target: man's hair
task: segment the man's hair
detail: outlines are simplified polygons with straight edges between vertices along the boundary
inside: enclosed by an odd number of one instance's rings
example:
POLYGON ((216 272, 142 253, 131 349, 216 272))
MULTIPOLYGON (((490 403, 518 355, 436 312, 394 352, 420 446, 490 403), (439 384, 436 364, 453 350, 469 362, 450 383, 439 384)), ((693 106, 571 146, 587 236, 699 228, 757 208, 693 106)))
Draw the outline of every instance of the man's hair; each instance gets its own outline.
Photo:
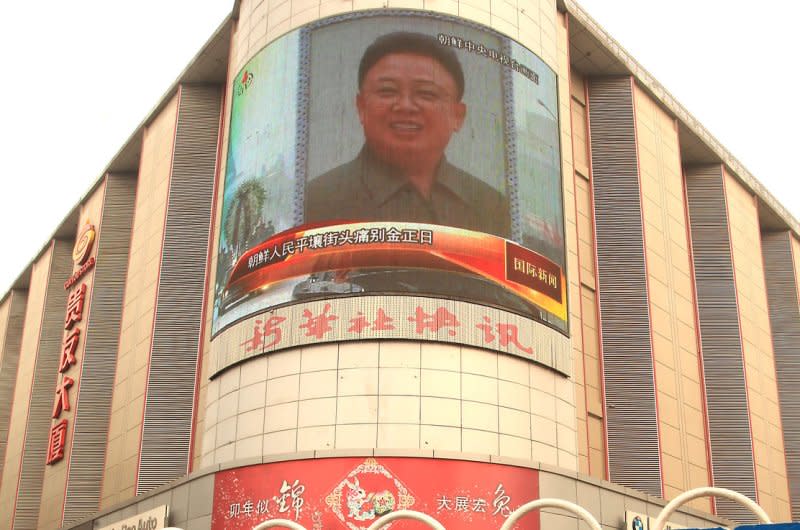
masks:
POLYGON ((416 54, 432 58, 442 65, 452 77, 456 84, 458 100, 462 98, 464 91, 464 73, 455 53, 451 48, 441 45, 435 37, 419 33, 409 32, 393 32, 377 38, 365 51, 360 61, 358 73, 358 83, 360 88, 368 71, 381 59, 389 54, 404 53, 416 54))

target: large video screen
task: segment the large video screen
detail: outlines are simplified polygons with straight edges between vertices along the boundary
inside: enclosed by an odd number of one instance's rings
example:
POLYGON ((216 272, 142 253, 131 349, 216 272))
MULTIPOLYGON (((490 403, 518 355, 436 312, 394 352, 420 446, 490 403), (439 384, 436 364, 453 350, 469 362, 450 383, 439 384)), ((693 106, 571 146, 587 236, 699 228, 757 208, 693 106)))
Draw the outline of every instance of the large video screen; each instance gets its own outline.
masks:
POLYGON ((563 217, 556 75, 541 59, 515 41, 486 27, 449 16, 401 10, 362 12, 321 20, 282 36, 255 55, 236 76, 233 88, 215 292, 214 333, 255 313, 312 300, 375 295, 427 297, 460 301, 502 309, 541 322, 566 334, 567 315, 563 217))

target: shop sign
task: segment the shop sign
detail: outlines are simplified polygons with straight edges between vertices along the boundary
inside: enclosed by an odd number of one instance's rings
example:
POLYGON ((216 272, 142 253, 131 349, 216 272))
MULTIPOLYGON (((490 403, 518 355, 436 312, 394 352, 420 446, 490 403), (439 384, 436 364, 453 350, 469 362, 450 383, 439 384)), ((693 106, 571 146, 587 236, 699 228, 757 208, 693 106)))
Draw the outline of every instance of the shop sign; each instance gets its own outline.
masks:
POLYGON ((168 505, 163 505, 158 507, 122 520, 111 525, 105 526, 97 530, 160 530, 166 528, 169 511, 168 505))
POLYGON ((80 341, 84 308, 88 286, 86 282, 77 283, 95 264, 95 257, 90 257, 96 232, 94 226, 87 222, 77 239, 72 255, 74 265, 77 269, 64 285, 68 293, 66 312, 64 320, 64 334, 59 356, 58 371, 59 375, 51 417, 57 421, 51 428, 49 433, 46 460, 47 465, 55 464, 64 458, 67 439, 69 422, 67 418, 62 418, 63 412, 71 410, 70 392, 75 382, 69 374, 78 372, 79 368, 72 368, 79 364, 76 355, 80 341))

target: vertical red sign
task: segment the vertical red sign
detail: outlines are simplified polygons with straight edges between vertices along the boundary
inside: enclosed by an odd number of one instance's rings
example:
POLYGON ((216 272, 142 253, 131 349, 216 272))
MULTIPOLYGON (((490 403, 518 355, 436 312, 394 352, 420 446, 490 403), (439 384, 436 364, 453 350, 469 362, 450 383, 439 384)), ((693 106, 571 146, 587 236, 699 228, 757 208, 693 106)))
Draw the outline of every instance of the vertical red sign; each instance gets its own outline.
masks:
POLYGON ((46 464, 51 465, 63 459, 68 435, 68 420, 61 417, 64 411, 70 411, 70 390, 76 381, 67 374, 79 363, 76 356, 81 334, 80 324, 82 320, 88 287, 85 282, 72 289, 78 282, 95 264, 95 258, 89 259, 96 234, 94 226, 87 222, 78 237, 72 255, 74 265, 77 269, 64 285, 68 293, 64 323, 65 335, 62 342, 58 370, 61 375, 55 393, 52 418, 59 421, 51 426, 46 457, 46 464))

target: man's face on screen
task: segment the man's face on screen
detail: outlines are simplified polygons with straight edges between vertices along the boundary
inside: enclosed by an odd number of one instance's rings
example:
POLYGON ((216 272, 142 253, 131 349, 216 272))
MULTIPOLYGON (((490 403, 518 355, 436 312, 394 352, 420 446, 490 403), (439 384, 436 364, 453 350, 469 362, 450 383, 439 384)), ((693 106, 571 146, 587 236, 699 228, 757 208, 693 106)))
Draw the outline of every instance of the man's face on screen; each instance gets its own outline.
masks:
POLYGON ((393 53, 383 57, 366 73, 356 99, 359 118, 364 130, 367 145, 382 160, 396 166, 405 167, 412 161, 438 163, 453 133, 459 130, 463 123, 466 111, 465 105, 457 99, 457 85, 450 73, 436 60, 428 56, 410 53, 393 53))

